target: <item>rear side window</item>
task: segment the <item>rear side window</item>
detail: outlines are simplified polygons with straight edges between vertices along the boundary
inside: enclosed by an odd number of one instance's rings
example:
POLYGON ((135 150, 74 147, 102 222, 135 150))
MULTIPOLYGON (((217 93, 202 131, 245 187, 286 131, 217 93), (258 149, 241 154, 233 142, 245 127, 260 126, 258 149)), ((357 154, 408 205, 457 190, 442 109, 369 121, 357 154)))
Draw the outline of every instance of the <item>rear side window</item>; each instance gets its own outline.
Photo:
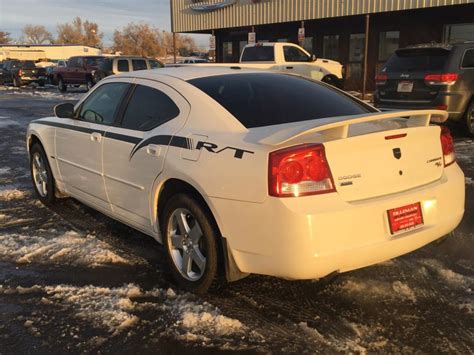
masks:
POLYGON ((146 70, 147 68, 146 61, 144 60, 133 59, 132 62, 132 66, 134 71, 142 70, 146 70))
POLYGON ((309 62, 311 61, 311 57, 310 57, 305 53, 301 50, 299 48, 291 46, 284 46, 283 48, 285 60, 287 62, 309 62))
POLYGON ((442 71, 445 67, 450 54, 450 50, 439 48, 415 48, 411 49, 404 49, 396 51, 394 55, 390 58, 384 68, 383 72, 401 72, 420 71, 424 72, 429 71, 442 71))
POLYGON ((117 68, 119 72, 129 72, 129 64, 128 60, 120 59, 122 60, 118 60, 117 64, 117 68))
POLYGON ((464 55, 461 67, 464 68, 474 68, 474 49, 469 49, 471 50, 467 50, 464 55))
POLYGON ((158 90, 147 86, 137 85, 130 100, 123 118, 121 125, 125 128, 136 130, 145 131, 152 129, 174 118, 179 115, 179 109, 169 96, 158 90))
POLYGON ((355 115, 375 111, 363 106, 349 97, 335 90, 311 80, 296 76, 268 73, 241 74, 226 75, 207 77, 190 80, 189 82, 207 94, 219 103, 247 128, 267 126, 336 116, 355 115))
POLYGON ((243 55, 241 61, 244 62, 249 62, 270 61, 274 61, 274 50, 273 46, 256 46, 254 47, 248 47, 244 49, 243 55))

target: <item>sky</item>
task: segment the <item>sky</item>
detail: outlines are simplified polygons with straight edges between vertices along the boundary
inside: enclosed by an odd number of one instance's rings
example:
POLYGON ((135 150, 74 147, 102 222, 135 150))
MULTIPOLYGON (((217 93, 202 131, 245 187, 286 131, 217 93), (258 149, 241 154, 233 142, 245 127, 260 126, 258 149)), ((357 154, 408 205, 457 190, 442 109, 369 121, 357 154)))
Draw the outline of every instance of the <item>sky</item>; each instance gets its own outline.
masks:
MULTIPOLYGON (((60 23, 71 22, 75 16, 79 16, 83 19, 98 23, 100 31, 104 33, 103 41, 106 46, 112 43, 114 29, 122 28, 130 22, 143 22, 157 27, 161 30, 170 31, 170 0, 164 0, 0 0, 0 31, 8 31, 15 40, 21 36, 21 30, 26 24, 43 25, 54 35, 56 34, 56 26, 60 23)), ((207 35, 193 35, 198 46, 208 47, 209 40, 207 35)))

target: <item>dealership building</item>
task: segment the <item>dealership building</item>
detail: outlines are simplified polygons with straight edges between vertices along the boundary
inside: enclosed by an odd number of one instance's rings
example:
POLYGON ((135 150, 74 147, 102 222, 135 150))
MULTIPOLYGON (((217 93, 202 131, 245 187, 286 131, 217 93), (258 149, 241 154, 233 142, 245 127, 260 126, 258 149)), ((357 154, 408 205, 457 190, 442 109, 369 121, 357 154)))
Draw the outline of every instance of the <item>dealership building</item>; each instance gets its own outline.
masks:
POLYGON ((214 34, 215 38, 216 58, 217 62, 237 62, 244 45, 248 43, 249 33, 255 33, 256 42, 269 42, 284 41, 302 44, 307 51, 321 57, 336 60, 344 64, 346 71, 345 89, 361 89, 365 66, 367 70, 367 88, 374 89, 374 76, 382 65, 397 48, 421 43, 474 41, 474 0, 206 0, 171 0, 172 31, 180 33, 201 33, 214 34))

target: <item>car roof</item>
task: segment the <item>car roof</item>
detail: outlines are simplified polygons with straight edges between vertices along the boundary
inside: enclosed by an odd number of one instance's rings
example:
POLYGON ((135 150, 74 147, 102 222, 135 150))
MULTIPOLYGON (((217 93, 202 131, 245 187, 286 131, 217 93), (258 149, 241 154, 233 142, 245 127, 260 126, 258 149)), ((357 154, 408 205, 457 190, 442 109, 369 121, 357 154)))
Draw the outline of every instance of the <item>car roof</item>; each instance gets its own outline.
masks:
POLYGON ((262 70, 248 69, 240 69, 239 66, 230 65, 227 67, 215 66, 217 67, 207 66, 203 67, 201 66, 184 66, 168 67, 156 69, 136 71, 116 75, 129 77, 132 76, 137 78, 152 79, 158 79, 163 76, 167 76, 177 78, 186 81, 194 79, 213 76, 228 75, 243 73, 262 73, 262 70))

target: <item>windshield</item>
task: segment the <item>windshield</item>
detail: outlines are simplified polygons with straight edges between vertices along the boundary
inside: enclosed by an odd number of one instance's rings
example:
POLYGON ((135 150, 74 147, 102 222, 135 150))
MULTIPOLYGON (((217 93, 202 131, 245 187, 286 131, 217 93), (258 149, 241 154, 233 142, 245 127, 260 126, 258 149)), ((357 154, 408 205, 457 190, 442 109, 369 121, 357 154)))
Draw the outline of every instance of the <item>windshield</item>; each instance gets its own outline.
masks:
POLYGON ((376 110, 361 104, 342 93, 323 84, 301 77, 271 73, 244 73, 205 77, 188 81, 214 99, 228 111, 247 128, 259 127, 280 124, 331 117, 362 114, 376 110))
POLYGON ((385 72, 418 71, 440 71, 444 69, 450 53, 450 51, 442 48, 416 48, 412 49, 408 49, 398 50, 388 61, 382 71, 385 72))

